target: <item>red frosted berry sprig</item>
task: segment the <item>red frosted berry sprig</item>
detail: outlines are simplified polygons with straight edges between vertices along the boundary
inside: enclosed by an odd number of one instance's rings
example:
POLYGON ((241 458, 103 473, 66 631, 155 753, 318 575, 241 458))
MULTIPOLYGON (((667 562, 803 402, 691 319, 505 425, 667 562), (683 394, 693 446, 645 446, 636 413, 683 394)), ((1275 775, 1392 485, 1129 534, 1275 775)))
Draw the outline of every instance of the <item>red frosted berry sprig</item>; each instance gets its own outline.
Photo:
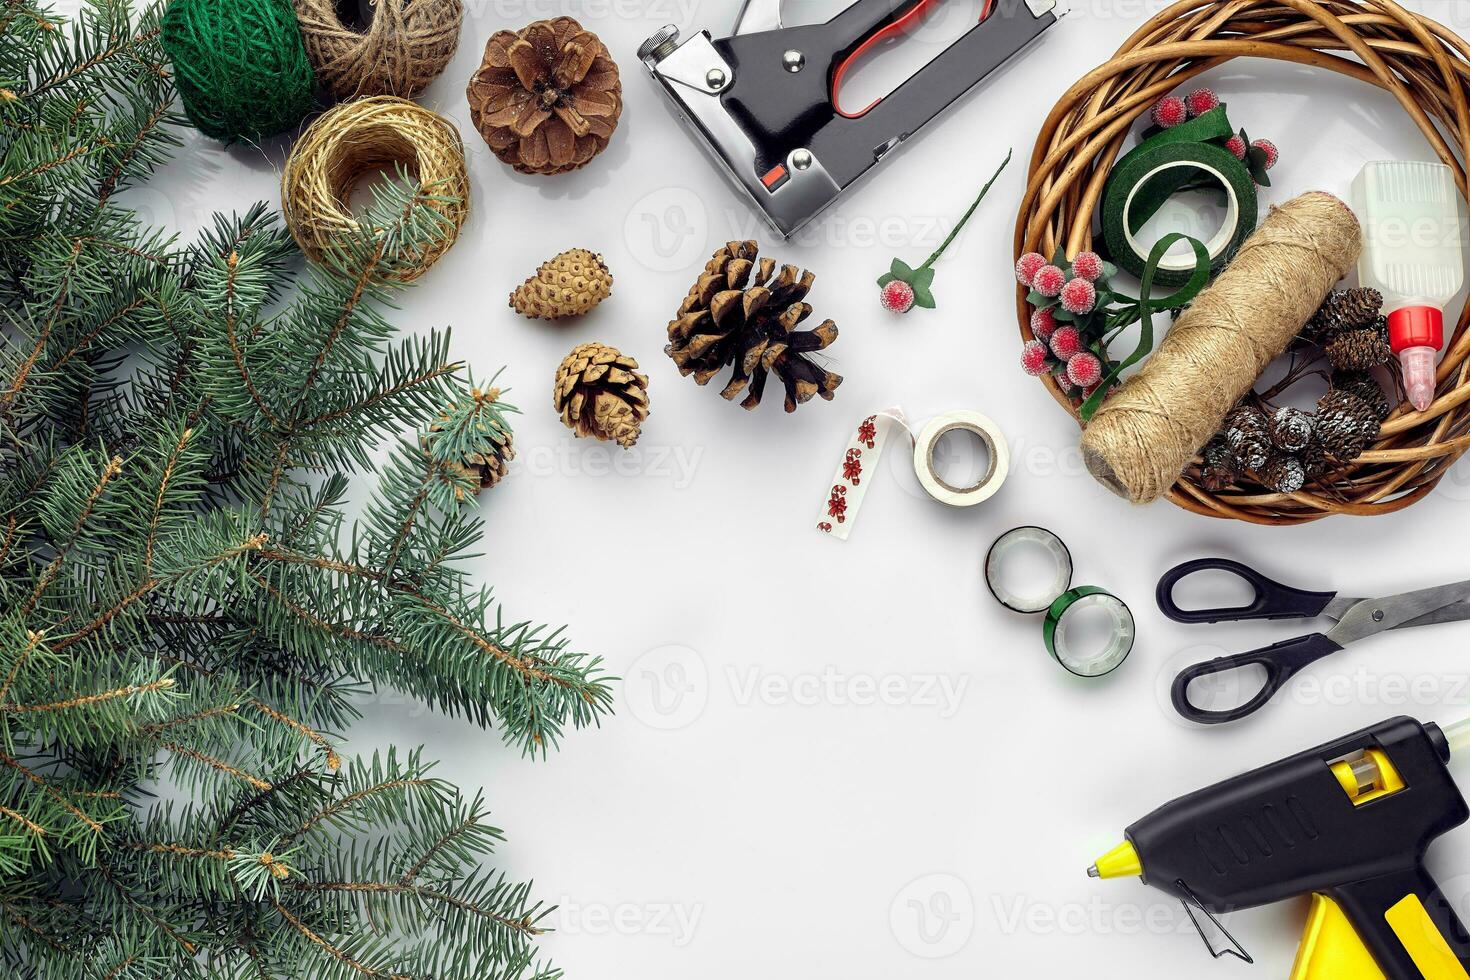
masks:
POLYGON ((1036 252, 1023 254, 1015 265, 1016 280, 1029 289, 1028 300, 1034 308, 1030 321, 1032 338, 1022 347, 1021 364, 1025 373, 1038 377, 1051 375, 1068 395, 1092 393, 1105 375, 1105 359, 1100 354, 1112 296, 1109 280, 1118 270, 1092 251, 1083 251, 1068 261, 1060 250, 1050 261, 1036 252))
MULTIPOLYGON (((1161 97, 1150 110, 1151 127, 1144 132, 1142 138, 1146 139, 1162 130, 1170 129, 1217 110, 1223 111, 1225 105, 1211 89, 1202 86, 1184 96, 1168 95, 1161 97)), ((1270 139, 1257 139, 1252 142, 1243 129, 1223 140, 1212 140, 1244 163, 1254 182, 1261 186, 1270 186, 1267 172, 1275 166, 1280 153, 1276 146, 1270 139)), ((1180 190, 1191 189, 1188 185, 1180 190)))
MULTIPOLYGON (((1013 153, 1009 152, 995 172, 981 189, 978 195, 941 244, 920 266, 914 269, 897 257, 892 260, 889 271, 878 278, 881 305, 889 312, 903 314, 915 307, 934 309, 936 305, 931 289, 934 276, 933 264, 938 260, 972 216, 991 187, 1010 161, 1013 153)), ((1024 269, 1019 261, 1016 268, 1017 277, 1025 275, 1028 281, 1034 278, 1040 267, 1027 265, 1024 269)), ((1063 283, 1058 282, 1058 291, 1063 283)))

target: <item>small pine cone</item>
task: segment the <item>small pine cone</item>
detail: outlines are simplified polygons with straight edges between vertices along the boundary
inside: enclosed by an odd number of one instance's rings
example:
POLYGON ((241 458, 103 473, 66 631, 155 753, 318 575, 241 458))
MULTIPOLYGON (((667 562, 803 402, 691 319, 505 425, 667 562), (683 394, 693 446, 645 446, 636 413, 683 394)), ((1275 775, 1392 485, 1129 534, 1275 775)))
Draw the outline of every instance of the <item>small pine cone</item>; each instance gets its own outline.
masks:
POLYGON ((1362 399, 1373 407, 1375 417, 1381 422, 1391 414, 1392 406, 1389 396, 1373 374, 1366 372, 1337 371, 1332 374, 1331 387, 1349 392, 1362 399))
POLYGON ((541 264, 536 273, 510 294, 509 305, 519 313, 530 318, 556 319, 584 315, 609 295, 613 281, 601 255, 582 248, 576 248, 561 253, 541 264))
POLYGON ((1294 455, 1278 453, 1271 456, 1257 474, 1265 486, 1278 493, 1294 493, 1302 489, 1305 484, 1306 475, 1302 462, 1294 455))
POLYGON ((1334 387, 1319 399, 1316 426, 1316 439, 1328 457, 1339 462, 1348 462, 1356 458, 1379 434, 1379 421, 1373 405, 1353 393, 1334 387))
POLYGON ((1222 436, 1216 436, 1203 450, 1203 465, 1201 471, 1201 483, 1205 489, 1211 492, 1218 492, 1234 484, 1240 477, 1239 463, 1222 436))
POLYGON ((1331 462, 1319 441, 1315 437, 1301 452, 1297 454, 1302 464, 1307 481, 1315 481, 1324 475, 1331 467, 1331 462))
POLYGON ((639 437, 641 424, 649 415, 648 376, 637 372, 637 361, 612 347, 597 343, 587 343, 574 348, 557 369, 554 393, 554 405, 565 425, 579 437, 590 436, 602 441, 615 441, 624 448, 631 447, 639 437))
POLYGON ((1329 360, 1336 369, 1348 371, 1365 371, 1386 363, 1394 356, 1386 334, 1382 333, 1374 326, 1339 330, 1324 342, 1324 350, 1329 360))
POLYGON ((1375 289, 1362 287, 1330 292, 1309 323, 1308 332, 1313 339, 1324 341, 1333 334, 1341 330, 1368 326, 1378 318, 1383 302, 1381 294, 1375 289))
POLYGON ((501 391, 495 387, 484 391, 474 387, 468 399, 449 403, 438 415, 421 438, 421 444, 430 457, 439 460, 456 479, 452 483, 452 499, 458 503, 465 498, 464 483, 470 484, 473 493, 495 486, 506 474, 509 462, 515 457, 511 430, 504 414, 517 410, 500 402, 501 391), (458 442, 458 448, 453 447, 452 442, 458 442))
POLYGON ((1313 416, 1294 408, 1284 406, 1275 410, 1270 419, 1270 435, 1273 446, 1286 453, 1297 453, 1311 441, 1313 429, 1313 416))
POLYGON ((1224 440, 1242 469, 1257 470, 1264 465, 1272 450, 1269 421, 1264 412, 1250 406, 1238 406, 1226 416, 1223 430, 1224 440))

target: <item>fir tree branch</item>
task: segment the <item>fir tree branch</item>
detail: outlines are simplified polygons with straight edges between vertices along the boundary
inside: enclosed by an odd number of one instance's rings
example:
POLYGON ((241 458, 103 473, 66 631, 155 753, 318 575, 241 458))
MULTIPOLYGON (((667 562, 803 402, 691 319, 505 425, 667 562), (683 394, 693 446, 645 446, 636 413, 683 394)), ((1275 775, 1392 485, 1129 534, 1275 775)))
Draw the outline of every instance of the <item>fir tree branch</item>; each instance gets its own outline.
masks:
POLYGON ((293 418, 299 415, 309 393, 338 339, 350 323, 367 289, 379 273, 379 267, 383 260, 388 236, 380 236, 378 242, 369 259, 361 264, 347 299, 343 304, 339 315, 323 341, 300 387, 295 407, 292 412, 293 418))
POLYGON ((20 813, 4 805, 0 805, 0 815, 8 818, 22 825, 32 833, 38 836, 47 836, 46 830, 20 813))
POLYGON ((145 295, 140 296, 115 312, 114 314, 98 323, 87 333, 80 338, 47 370, 52 373, 58 371, 75 356, 88 346, 105 330, 122 321, 130 314, 146 305, 153 298, 145 295))
POLYGON ((161 518, 166 493, 180 456, 193 434, 192 428, 185 427, 164 465, 159 484, 147 522, 147 534, 142 565, 143 576, 151 576, 154 548, 161 518))
POLYGON ((455 374, 464 367, 463 362, 451 362, 421 373, 375 393, 369 397, 354 403, 336 408, 331 411, 294 423, 293 428, 298 430, 310 428, 354 416, 415 388, 441 378, 455 374))
POLYGON ((12 666, 0 688, 0 702, 3 702, 16 678, 32 653, 36 650, 42 640, 41 634, 27 630, 27 643, 12 666))
POLYGON ((165 89, 166 97, 156 102, 153 109, 143 122, 135 136, 123 147, 113 168, 100 184, 97 195, 98 207, 105 206, 117 188, 128 165, 137 155, 146 141, 159 126, 166 116, 172 101, 172 90, 165 89))
POLYGON ((235 285, 239 262, 239 253, 233 250, 226 259, 227 269, 226 298, 226 332, 236 369, 251 399, 270 423, 277 428, 283 428, 280 420, 264 401, 256 387, 250 373, 245 365, 243 353, 239 345, 236 333, 238 315, 235 300, 235 285))
POLYGON ((20 913, 14 906, 7 902, 0 901, 0 907, 4 910, 7 917, 27 931, 31 933, 53 949, 63 954, 67 953, 66 948, 40 929, 29 919, 20 913))
POLYGON ((0 751, 0 763, 15 769, 31 782, 41 787, 44 792, 58 803, 68 812, 92 831, 98 833, 102 831, 102 824, 91 817, 75 805, 46 779, 23 765, 17 760, 0 751))
POLYGON ((68 536, 61 544, 56 555, 39 577, 30 597, 21 609, 21 616, 28 615, 57 575, 109 482, 121 472, 122 462, 120 457, 114 456, 107 463, 86 500, 68 536))
POLYGON ((299 881, 291 885, 294 890, 300 892, 332 892, 389 895, 408 895, 428 901, 437 903, 493 921, 505 927, 532 937, 544 934, 547 930, 536 927, 530 916, 507 917, 445 892, 422 886, 391 881, 342 882, 322 882, 299 881))
POLYGON ((365 976, 387 980, 416 980, 411 975, 381 972, 355 959, 344 951, 328 942, 303 923, 277 900, 271 900, 274 907, 287 922, 313 944, 320 948, 341 962, 365 976))
POLYGON ((58 711, 91 706, 113 699, 130 697, 135 695, 163 690, 173 687, 174 683, 172 678, 165 677, 145 684, 129 685, 102 692, 70 698, 60 701, 41 704, 26 704, 0 703, 0 713, 9 713, 13 714, 58 711))
POLYGON ((162 721, 146 724, 139 727, 138 731, 145 735, 155 735, 172 728, 190 724, 194 722, 210 718, 233 714, 239 710, 240 704, 218 705, 170 718, 162 721))
MULTIPOLYGON (((52 649, 59 652, 104 627, 133 603, 142 598, 167 580, 149 577, 120 600, 112 605, 81 629, 57 641, 52 649)), ((187 569, 172 577, 177 578, 190 572, 222 563, 247 552, 257 550, 265 544, 269 536, 263 533, 254 536, 222 554, 214 556, 196 568, 187 569)))
POLYGON ((94 144, 85 144, 72 147, 60 155, 37 164, 26 170, 16 173, 0 175, 0 187, 40 177, 73 161, 104 149, 110 148, 111 144, 105 140, 100 140, 94 144))
POLYGON ((432 780, 418 777, 408 777, 383 781, 338 799, 314 813, 295 831, 282 837, 284 843, 294 842, 316 825, 351 808, 364 800, 400 789, 432 785, 432 780))
POLYGON ((9 409, 25 384, 30 373, 44 351, 56 319, 66 303, 69 294, 70 280, 76 271, 78 259, 82 250, 79 242, 74 242, 64 270, 65 274, 57 291, 57 295, 48 317, 31 352, 19 367, 8 389, 0 394, 0 409, 9 409))
POLYGON ((397 883, 403 886, 410 886, 435 855, 471 829, 479 824, 478 816, 472 815, 456 824, 443 834, 439 836, 403 874, 397 883))
POLYGON ((217 824, 214 836, 216 840, 234 827, 236 822, 251 810, 264 804, 271 796, 312 775, 312 771, 302 766, 283 779, 276 782, 268 790, 259 790, 251 796, 244 797, 227 811, 217 824))
POLYGON ((140 33, 113 45, 43 80, 22 95, 22 99, 32 99, 87 73, 121 55, 133 53, 134 49, 143 44, 157 39, 161 32, 158 28, 154 28, 140 33))
POLYGON ((170 741, 159 742, 161 747, 175 754, 195 761, 246 783, 259 790, 268 790, 272 788, 271 783, 226 762, 195 749, 170 741))
POLYGON ((118 880, 105 860, 98 859, 97 870, 128 906, 151 922, 164 934, 183 947, 188 955, 193 956, 198 950, 196 944, 179 935, 173 927, 151 908, 137 901, 126 887, 118 880))

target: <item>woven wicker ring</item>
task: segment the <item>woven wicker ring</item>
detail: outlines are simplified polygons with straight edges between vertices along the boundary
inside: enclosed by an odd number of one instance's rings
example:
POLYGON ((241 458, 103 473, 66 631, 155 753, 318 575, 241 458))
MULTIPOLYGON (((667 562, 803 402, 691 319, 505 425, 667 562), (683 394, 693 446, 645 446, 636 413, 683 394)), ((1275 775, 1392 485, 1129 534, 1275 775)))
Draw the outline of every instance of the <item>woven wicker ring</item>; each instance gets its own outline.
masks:
MULTIPOLYGON (((1111 59, 1082 78, 1066 92, 1044 122, 1031 157, 1027 188, 1019 211, 1014 240, 1016 255, 1032 250, 1051 255, 1060 243, 1069 256, 1091 247, 1093 218, 1107 174, 1135 122, 1159 98, 1190 78, 1236 58, 1255 57, 1326 69, 1378 86, 1392 94, 1418 126, 1443 163, 1453 169, 1462 198, 1468 189, 1463 161, 1470 150, 1470 115, 1465 88, 1470 77, 1470 45, 1443 25, 1407 11, 1390 0, 1312 2, 1308 0, 1184 0, 1160 12, 1132 35, 1111 59)), ((1461 310, 1439 367, 1437 399, 1425 414, 1399 408, 1383 425, 1378 442, 1329 480, 1292 494, 1252 493, 1237 488, 1214 494, 1200 484, 1197 464, 1190 466, 1166 496, 1175 504, 1203 515, 1274 525, 1303 523, 1336 513, 1367 515, 1395 512, 1426 496, 1470 445, 1470 311, 1461 310)), ((1017 288, 1017 308, 1023 339, 1032 339, 1024 288, 1017 288)), ((1078 406, 1047 376, 1044 380, 1059 403, 1076 415, 1078 406)))

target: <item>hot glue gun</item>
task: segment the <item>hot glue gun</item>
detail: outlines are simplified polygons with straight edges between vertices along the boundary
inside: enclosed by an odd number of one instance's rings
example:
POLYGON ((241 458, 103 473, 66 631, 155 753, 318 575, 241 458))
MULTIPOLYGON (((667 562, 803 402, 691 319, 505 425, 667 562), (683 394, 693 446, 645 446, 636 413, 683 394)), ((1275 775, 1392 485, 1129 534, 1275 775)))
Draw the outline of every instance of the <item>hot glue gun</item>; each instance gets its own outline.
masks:
POLYGON ((1126 841, 1098 860, 1088 874, 1103 878, 1135 876, 1181 900, 1212 954, 1251 959, 1214 916, 1302 895, 1312 895, 1308 924, 1290 978, 1301 980, 1470 980, 1470 935, 1424 866, 1425 851, 1432 840, 1468 820, 1470 809, 1446 768, 1452 753, 1470 752, 1470 719, 1445 728, 1400 716, 1175 800, 1126 828, 1126 841), (1209 917, 1230 944, 1218 950, 1195 916, 1196 908, 1209 917))

